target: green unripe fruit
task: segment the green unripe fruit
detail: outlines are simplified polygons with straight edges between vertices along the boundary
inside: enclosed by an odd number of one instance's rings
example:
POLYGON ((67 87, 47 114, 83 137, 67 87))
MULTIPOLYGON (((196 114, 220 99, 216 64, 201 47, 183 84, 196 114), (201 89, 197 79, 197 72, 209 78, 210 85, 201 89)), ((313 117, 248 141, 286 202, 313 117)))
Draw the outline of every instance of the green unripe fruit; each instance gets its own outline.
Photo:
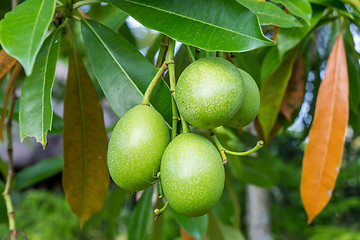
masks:
POLYGON ((240 69, 239 70, 242 75, 244 84, 243 91, 244 98, 242 103, 237 113, 224 125, 235 128, 240 128, 245 126, 252 122, 255 118, 258 113, 260 105, 260 96, 258 87, 256 83, 252 77, 246 72, 240 69))
POLYGON ((224 124, 232 118, 241 105, 243 97, 243 83, 241 75, 237 68, 229 62, 221 58, 203 58, 189 65, 182 73, 179 78, 176 88, 176 101, 179 110, 187 122, 196 127, 207 129, 214 128, 224 124))
POLYGON ((138 105, 128 111, 117 123, 112 133, 108 149, 108 166, 110 174, 115 183, 127 191, 135 192, 146 188, 152 185, 159 170, 161 158, 164 151, 170 140, 169 131, 164 119, 154 108, 144 105, 138 105))
POLYGON ((222 164, 222 160, 218 151, 212 143, 204 137, 191 133, 182 133, 169 144, 164 153, 161 163, 161 173, 160 177, 164 195, 170 206, 176 211, 184 215, 194 217, 200 216, 208 212, 220 198, 223 191, 225 178, 224 168, 222 164))

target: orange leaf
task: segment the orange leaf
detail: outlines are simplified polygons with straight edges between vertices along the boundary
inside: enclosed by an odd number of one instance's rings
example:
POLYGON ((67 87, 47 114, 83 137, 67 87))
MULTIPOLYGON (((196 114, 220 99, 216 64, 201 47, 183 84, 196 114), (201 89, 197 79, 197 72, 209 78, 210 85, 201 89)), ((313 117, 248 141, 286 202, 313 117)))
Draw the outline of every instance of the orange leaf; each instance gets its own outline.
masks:
POLYGON ((292 75, 290 79, 283 99, 281 104, 280 111, 290 123, 291 117, 294 111, 300 107, 302 103, 304 95, 305 87, 304 89, 305 75, 305 70, 304 57, 301 55, 294 63, 292 75))
POLYGON ((345 133, 348 121, 349 110, 348 93, 349 95, 347 66, 344 46, 342 34, 340 33, 333 47, 326 66, 325 75, 320 86, 316 102, 315 114, 313 123, 309 133, 309 140, 304 154, 302 174, 300 190, 303 204, 308 216, 308 223, 312 222, 314 218, 318 215, 330 200, 337 176, 339 172, 344 147, 345 133))
POLYGON ((67 200, 72 210, 79 217, 81 227, 92 216, 97 212, 101 210, 107 194, 110 180, 107 165, 107 147, 108 141, 103 116, 103 111, 95 88, 80 57, 72 47, 70 52, 69 63, 69 67, 64 104, 63 154, 64 158, 63 181, 63 185, 67 200))
POLYGON ((0 79, 14 66, 17 61, 15 58, 13 58, 6 53, 2 48, 0 51, 0 79))
MULTIPOLYGON (((183 240, 196 240, 196 238, 191 235, 182 228, 180 228, 181 238, 183 240)), ((204 240, 207 240, 207 237, 204 237, 204 240)))

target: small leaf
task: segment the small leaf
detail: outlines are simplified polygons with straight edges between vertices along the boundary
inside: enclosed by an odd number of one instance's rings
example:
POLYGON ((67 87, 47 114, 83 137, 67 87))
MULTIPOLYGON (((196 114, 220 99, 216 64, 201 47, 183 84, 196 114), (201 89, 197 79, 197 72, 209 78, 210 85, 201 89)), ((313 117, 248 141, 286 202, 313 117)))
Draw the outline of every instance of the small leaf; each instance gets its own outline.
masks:
POLYGON ((15 59, 10 56, 2 49, 0 51, 0 79, 15 65, 16 61, 16 59, 15 59))
POLYGON ((49 178, 62 171, 63 167, 63 160, 62 156, 46 159, 40 161, 34 165, 25 168, 16 174, 15 177, 13 188, 16 189, 21 189, 29 187, 33 185, 49 178))
POLYGON ((261 31, 259 23, 255 14, 235 0, 192 0, 176 1, 146 0, 105 0, 126 12, 145 26, 163 33, 183 43, 211 51, 231 51, 235 52, 246 51, 257 48, 267 46, 274 45, 273 41, 265 37, 261 31))
POLYGON ((300 56, 295 62, 293 67, 293 71, 287 87, 281 104, 280 111, 290 123, 291 117, 295 110, 301 106, 304 97, 305 89, 305 68, 304 57, 300 56))
POLYGON ((324 7, 315 5, 314 7, 313 5, 313 12, 312 17, 310 21, 310 25, 304 24, 302 28, 291 28, 285 29, 283 28, 279 29, 277 36, 278 41, 279 59, 282 59, 287 52, 292 49, 302 41, 307 35, 316 25, 320 20, 322 18, 322 14, 325 8, 324 7))
POLYGON ((245 239, 241 232, 237 229, 233 227, 223 224, 217 217, 213 212, 209 212, 209 225, 207 235, 209 240, 245 240, 245 239))
POLYGON ((107 145, 108 141, 104 124, 103 113, 95 88, 83 64, 79 55, 71 48, 69 60, 69 69, 64 104, 63 149, 64 157, 63 186, 67 200, 70 205, 73 212, 79 217, 81 227, 92 215, 101 210, 107 194, 110 179, 107 166, 107 145))
POLYGON ((46 137, 48 130, 51 130, 53 114, 53 111, 51 101, 51 96, 55 75, 56 64, 58 59, 60 46, 61 31, 57 30, 50 35, 45 41, 37 57, 32 74, 26 77, 22 89, 20 98, 19 115, 19 132, 21 141, 28 136, 32 136, 45 147, 47 141, 46 137))
POLYGON ((297 49, 295 49, 284 61, 280 66, 269 78, 265 80, 260 91, 260 107, 259 112, 257 117, 263 131, 264 135, 264 141, 268 142, 270 133, 276 121, 280 108, 283 97, 285 93, 286 88, 291 75, 294 61, 297 53, 297 49))
POLYGON ((310 25, 310 21, 312 13, 312 9, 310 4, 308 0, 271 0, 276 3, 280 3, 286 7, 292 14, 301 18, 309 25, 310 25))
POLYGON ((131 240, 141 240, 146 239, 147 230, 151 217, 153 210, 152 211, 152 206, 153 186, 151 186, 151 187, 145 190, 144 191, 140 199, 137 203, 135 208, 131 216, 129 224, 129 228, 128 239, 131 240))
POLYGON ((50 24, 55 11, 55 0, 26 0, 10 12, 6 14, 4 19, 0 23, 0 42, 4 50, 11 56, 17 59, 25 69, 26 75, 30 75, 32 71, 35 61, 37 55, 44 40, 46 32, 50 24))
POLYGON ((248 0, 236 0, 245 6, 253 11, 259 18, 261 25, 273 25, 278 26, 284 28, 299 27, 303 26, 296 20, 296 18, 291 15, 288 14, 280 8, 274 4, 270 3, 271 2, 248 0))
POLYGON ((188 217, 180 214, 174 211, 171 211, 171 213, 180 226, 188 233, 194 237, 194 238, 202 240, 205 236, 208 225, 208 215, 206 214, 202 216, 198 217, 188 217))
MULTIPOLYGON (((122 37, 99 23, 89 20, 82 20, 82 31, 85 44, 94 73, 111 107, 119 118, 127 111, 134 106, 141 103, 142 98, 149 84, 157 72, 151 63, 133 46, 122 37)), ((159 81, 155 88, 150 101, 152 105, 164 118, 170 126, 172 121, 171 101, 170 90, 164 81, 159 81)))
POLYGON ((316 102, 315 116, 310 131, 308 144, 305 150, 303 161, 301 184, 301 196, 303 204, 308 216, 308 223, 312 222, 316 215, 318 215, 330 200, 340 168, 344 146, 345 138, 345 131, 348 123, 349 111, 349 101, 348 96, 349 92, 348 85, 348 77, 345 51, 342 34, 340 33, 334 45, 328 60, 324 78, 321 83, 316 102))

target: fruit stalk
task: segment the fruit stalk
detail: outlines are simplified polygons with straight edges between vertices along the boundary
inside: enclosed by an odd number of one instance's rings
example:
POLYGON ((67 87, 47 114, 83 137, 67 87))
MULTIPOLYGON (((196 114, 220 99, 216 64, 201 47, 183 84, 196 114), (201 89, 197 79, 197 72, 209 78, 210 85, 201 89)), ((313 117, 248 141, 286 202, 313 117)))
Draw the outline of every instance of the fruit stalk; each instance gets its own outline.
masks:
POLYGON ((158 82, 164 73, 168 68, 168 64, 165 62, 164 62, 159 70, 150 83, 144 95, 143 100, 141 104, 144 105, 150 106, 150 98, 151 94, 155 87, 158 82))
POLYGON ((192 53, 191 49, 189 45, 186 45, 187 53, 189 57, 190 63, 195 62, 195 59, 192 53))
POLYGON ((158 70, 159 70, 161 66, 165 59, 166 54, 168 49, 168 44, 169 38, 165 35, 163 35, 162 40, 160 46, 159 52, 156 65, 155 64, 155 69, 158 70))

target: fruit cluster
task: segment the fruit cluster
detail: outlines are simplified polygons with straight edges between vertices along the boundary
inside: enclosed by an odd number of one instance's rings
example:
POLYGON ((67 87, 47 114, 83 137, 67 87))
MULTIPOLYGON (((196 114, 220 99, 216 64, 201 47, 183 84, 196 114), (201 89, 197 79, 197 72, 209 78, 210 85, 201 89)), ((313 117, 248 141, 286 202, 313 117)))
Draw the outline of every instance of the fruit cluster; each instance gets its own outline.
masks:
MULTIPOLYGON (((169 130, 163 117, 152 106, 138 105, 131 109, 119 120, 114 129, 110 140, 108 152, 108 165, 111 176, 115 183, 124 189, 133 192, 145 189, 158 180, 167 201, 174 210, 184 215, 194 217, 203 215, 211 209, 220 198, 224 188, 225 176, 223 161, 218 149, 205 137, 183 130, 183 132, 170 142, 169 130)), ((239 128, 248 125, 256 116, 259 108, 260 100, 258 88, 254 80, 245 72, 237 68, 229 62, 221 58, 203 58, 189 65, 182 73, 177 83, 175 99, 180 115, 189 123, 195 127, 205 129, 211 129, 222 125, 239 128)))

